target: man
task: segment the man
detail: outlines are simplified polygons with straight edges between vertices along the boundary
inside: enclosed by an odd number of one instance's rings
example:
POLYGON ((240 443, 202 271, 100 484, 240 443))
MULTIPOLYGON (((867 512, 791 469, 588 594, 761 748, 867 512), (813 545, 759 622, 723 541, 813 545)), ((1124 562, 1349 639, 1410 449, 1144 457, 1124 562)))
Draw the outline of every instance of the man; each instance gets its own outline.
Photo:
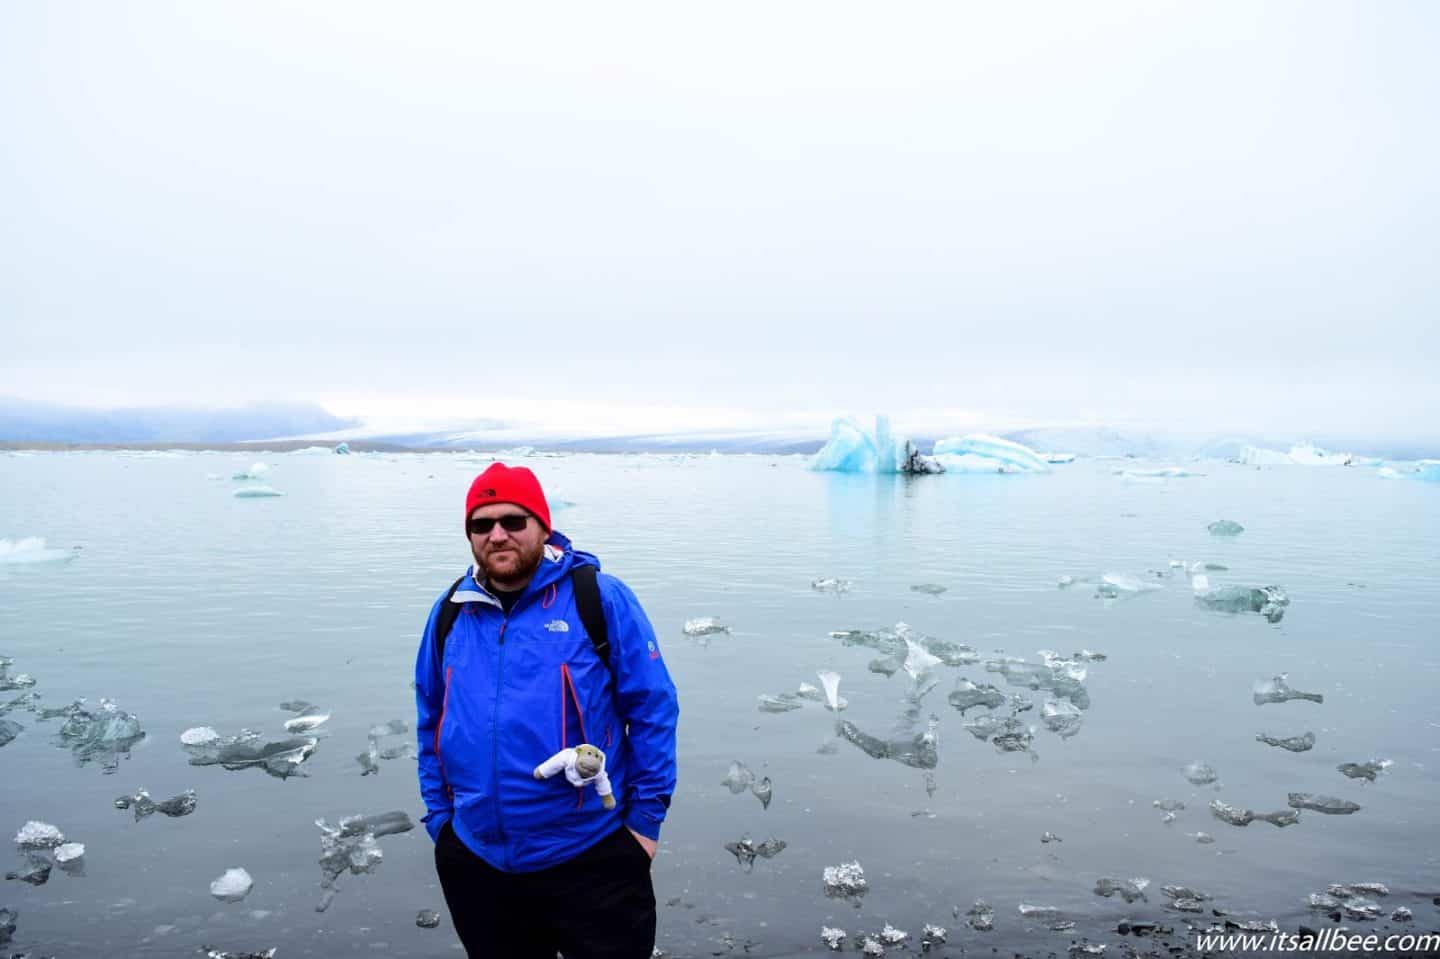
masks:
POLYGON ((553 529, 545 495, 530 469, 495 463, 474 479, 465 502, 465 526, 475 564, 433 607, 421 641, 416 666, 420 785, 443 894, 468 957, 599 959, 650 959, 657 915, 649 868, 676 780, 675 745, 678 699, 649 622, 636 597, 619 579, 599 573, 599 562, 553 529), (554 774, 557 757, 585 744, 603 757, 603 775, 554 774), (603 797, 597 789, 607 778, 610 790, 603 797))

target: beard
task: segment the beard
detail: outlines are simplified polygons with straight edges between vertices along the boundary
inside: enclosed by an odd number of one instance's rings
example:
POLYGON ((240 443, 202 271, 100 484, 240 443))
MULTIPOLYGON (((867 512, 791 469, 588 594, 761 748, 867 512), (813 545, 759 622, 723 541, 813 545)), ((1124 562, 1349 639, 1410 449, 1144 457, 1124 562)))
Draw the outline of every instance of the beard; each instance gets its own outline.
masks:
POLYGON ((531 550, 515 543, 497 551, 482 548, 474 552, 477 565, 484 573, 487 581, 503 589, 514 589, 526 583, 534 574, 544 556, 545 542, 540 542, 531 550))

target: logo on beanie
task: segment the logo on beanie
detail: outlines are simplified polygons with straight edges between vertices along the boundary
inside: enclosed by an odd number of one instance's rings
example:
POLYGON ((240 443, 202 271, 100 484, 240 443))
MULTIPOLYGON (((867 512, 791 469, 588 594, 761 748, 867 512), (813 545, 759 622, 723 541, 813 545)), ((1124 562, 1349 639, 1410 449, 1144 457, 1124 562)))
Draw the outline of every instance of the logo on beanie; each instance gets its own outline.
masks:
POLYGON ((487 497, 492 498, 497 495, 495 489, 480 489, 476 495, 483 498, 487 497))

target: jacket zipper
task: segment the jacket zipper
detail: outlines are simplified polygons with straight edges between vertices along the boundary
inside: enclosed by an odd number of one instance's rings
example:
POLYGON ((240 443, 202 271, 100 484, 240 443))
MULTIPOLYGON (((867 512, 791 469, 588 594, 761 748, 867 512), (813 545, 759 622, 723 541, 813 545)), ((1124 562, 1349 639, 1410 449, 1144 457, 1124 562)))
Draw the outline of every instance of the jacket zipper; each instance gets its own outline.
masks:
POLYGON ((498 716, 501 694, 503 687, 504 639, 509 619, 508 613, 502 623, 498 636, 498 654, 496 690, 492 710, 490 737, 492 745, 492 771, 494 779, 494 788, 496 820, 507 872, 511 864, 510 850, 504 827, 500 789, 498 754, 498 716))
POLYGON ((434 739, 434 747, 443 785, 447 794, 453 803, 454 795, 453 787, 449 782, 444 769, 444 763, 441 748, 441 736, 448 709, 448 700, 453 674, 453 666, 446 668, 445 689, 442 701, 442 709, 440 717, 437 723, 434 739))

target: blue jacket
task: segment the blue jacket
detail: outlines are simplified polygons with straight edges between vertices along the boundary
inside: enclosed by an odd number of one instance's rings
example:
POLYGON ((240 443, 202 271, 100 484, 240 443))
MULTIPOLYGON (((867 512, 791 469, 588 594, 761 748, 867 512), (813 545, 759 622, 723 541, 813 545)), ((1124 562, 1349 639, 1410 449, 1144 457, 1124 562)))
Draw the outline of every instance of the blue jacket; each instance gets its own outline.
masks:
POLYGON ((656 840, 676 784, 677 695, 649 622, 634 594, 618 578, 597 575, 610 642, 609 665, 599 660, 576 609, 569 571, 576 564, 600 565, 596 557, 574 550, 567 538, 553 531, 539 568, 508 616, 470 569, 451 600, 463 604, 438 662, 435 626, 443 595, 432 609, 418 652, 415 675, 420 788, 428 811, 424 821, 433 840, 450 820, 457 837, 490 865, 505 872, 532 872, 570 860, 623 824, 656 840), (593 786, 577 789, 562 775, 537 781, 533 769, 559 751, 586 741, 602 749, 617 807, 605 811, 593 786))

